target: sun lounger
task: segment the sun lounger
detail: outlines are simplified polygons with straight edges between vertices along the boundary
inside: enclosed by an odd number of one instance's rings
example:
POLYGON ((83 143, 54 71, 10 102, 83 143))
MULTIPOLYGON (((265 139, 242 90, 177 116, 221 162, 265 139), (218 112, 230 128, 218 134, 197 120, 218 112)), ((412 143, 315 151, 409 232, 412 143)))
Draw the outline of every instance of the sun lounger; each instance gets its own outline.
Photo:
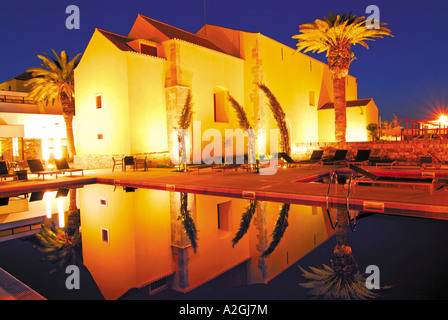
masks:
POLYGON ((334 156, 328 159, 321 160, 322 164, 332 165, 330 164, 335 165, 347 162, 346 157, 348 150, 341 149, 337 149, 339 150, 336 150, 334 156))
POLYGON ((309 159, 305 160, 294 161, 288 154, 284 153, 280 153, 277 155, 286 161, 288 165, 300 165, 298 166, 309 164, 310 166, 317 165, 320 163, 324 150, 313 150, 312 154, 309 159))
POLYGON ((210 168, 212 168, 212 173, 213 175, 214 171, 221 171, 223 175, 225 171, 228 170, 233 170, 236 172, 241 166, 241 164, 222 164, 218 165, 214 165, 210 168))
POLYGON ((83 174, 83 169, 75 168, 70 168, 65 158, 61 158, 63 159, 56 159, 55 162, 57 169, 64 174, 67 172, 70 172, 70 176, 72 176, 72 173, 75 172, 81 172, 82 176, 83 174))
POLYGON ((358 150, 354 160, 350 161, 346 161, 350 164, 357 165, 367 165, 369 162, 371 151, 372 150, 364 150, 360 149, 362 150, 358 150))
POLYGON ((3 181, 3 179, 12 178, 12 179, 17 181, 18 183, 18 175, 12 174, 10 174, 7 167, 7 163, 4 161, 0 161, 0 181, 3 181))
POLYGON ((364 177, 361 179, 356 179, 356 184, 361 185, 368 185, 372 184, 385 185, 405 185, 413 187, 418 186, 423 186, 428 187, 431 192, 435 189, 435 178, 414 178, 398 177, 382 176, 378 176, 355 165, 349 163, 349 168, 364 177))
POLYGON ((30 169, 31 173, 37 174, 39 178, 40 174, 41 176, 42 174, 43 180, 45 180, 45 175, 51 175, 55 174, 57 180, 57 171, 46 171, 43 166, 42 162, 38 159, 34 159, 32 160, 27 160, 28 165, 30 169))

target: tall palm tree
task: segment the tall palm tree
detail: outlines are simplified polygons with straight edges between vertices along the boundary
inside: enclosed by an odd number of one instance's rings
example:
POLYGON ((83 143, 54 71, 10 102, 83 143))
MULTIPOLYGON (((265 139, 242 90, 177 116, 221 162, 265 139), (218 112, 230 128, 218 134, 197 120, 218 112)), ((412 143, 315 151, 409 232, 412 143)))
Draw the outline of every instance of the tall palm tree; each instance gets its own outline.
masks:
POLYGON ((65 122, 67 138, 69 150, 69 159, 72 159, 76 153, 73 131, 73 118, 75 114, 74 85, 74 70, 77 66, 80 53, 70 60, 65 50, 59 55, 53 50, 54 57, 51 57, 46 53, 37 56, 42 60, 41 67, 36 67, 30 68, 26 71, 32 73, 32 78, 24 84, 31 87, 29 94, 30 98, 37 102, 53 103, 60 100, 62 107, 62 113, 65 122))
POLYGON ((330 12, 329 17, 324 17, 324 19, 318 19, 310 24, 304 24, 299 27, 300 34, 292 36, 298 40, 297 47, 298 52, 303 49, 305 53, 309 51, 321 53, 325 51, 328 61, 329 69, 333 77, 334 105, 335 115, 335 137, 337 142, 345 142, 346 128, 346 97, 345 90, 346 80, 349 70, 350 64, 354 58, 353 53, 351 49, 352 45, 360 44, 368 50, 367 40, 374 40, 374 38, 383 38, 384 35, 393 36, 388 28, 384 27, 385 23, 380 23, 378 28, 367 28, 365 17, 357 17, 351 14, 335 15, 330 12))

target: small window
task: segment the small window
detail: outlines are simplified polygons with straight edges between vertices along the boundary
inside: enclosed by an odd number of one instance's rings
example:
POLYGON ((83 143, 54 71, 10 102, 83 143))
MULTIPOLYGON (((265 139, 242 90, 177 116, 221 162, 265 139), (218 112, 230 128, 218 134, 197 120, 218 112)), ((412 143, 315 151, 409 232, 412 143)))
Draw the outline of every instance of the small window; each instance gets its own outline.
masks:
POLYGON ((229 114, 229 104, 227 98, 227 91, 223 90, 222 91, 216 92, 214 94, 214 121, 217 122, 224 123, 228 123, 229 121, 228 112, 229 114))
POLYGON ((310 91, 309 94, 309 102, 310 106, 315 106, 315 93, 314 91, 310 91))
POLYGON ((153 56, 157 56, 157 47, 144 44, 141 44, 140 49, 142 54, 150 55, 153 56))
POLYGON ((104 136, 103 133, 98 133, 97 136, 97 140, 104 140, 104 136))
POLYGON ((100 199, 99 201, 99 205, 102 207, 107 207, 107 200, 105 199, 100 199))
POLYGON ((98 109, 102 109, 103 108, 102 95, 103 94, 97 94, 95 98, 96 100, 96 107, 97 111, 98 109))
POLYGON ((109 233, 108 229, 101 228, 101 237, 102 241, 108 243, 109 241, 109 233))
POLYGON ((226 231, 230 231, 230 222, 231 201, 227 201, 227 202, 217 204, 217 226, 219 230, 226 231))

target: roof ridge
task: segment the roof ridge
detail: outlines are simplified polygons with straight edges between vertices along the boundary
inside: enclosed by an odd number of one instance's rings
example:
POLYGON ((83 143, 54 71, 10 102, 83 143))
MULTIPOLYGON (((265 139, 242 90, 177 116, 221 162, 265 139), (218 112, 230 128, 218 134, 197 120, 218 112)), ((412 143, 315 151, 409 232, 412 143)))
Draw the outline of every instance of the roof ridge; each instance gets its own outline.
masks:
POLYGON ((164 25, 171 28, 184 32, 194 36, 196 36, 209 41, 207 38, 202 36, 195 33, 190 32, 186 30, 179 28, 164 22, 151 18, 148 17, 141 14, 138 14, 138 16, 140 16, 147 20, 154 21, 156 22, 164 25))
POLYGON ((130 40, 134 40, 134 39, 127 36, 125 36, 112 32, 102 29, 98 28, 96 28, 99 32, 103 32, 117 36, 124 38, 126 38, 130 40))

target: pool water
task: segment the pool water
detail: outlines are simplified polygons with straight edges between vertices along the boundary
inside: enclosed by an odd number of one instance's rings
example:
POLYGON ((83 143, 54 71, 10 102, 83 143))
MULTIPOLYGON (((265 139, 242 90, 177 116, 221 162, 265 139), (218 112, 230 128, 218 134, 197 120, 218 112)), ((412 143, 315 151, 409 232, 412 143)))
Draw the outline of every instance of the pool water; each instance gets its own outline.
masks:
MULTIPOLYGON (((0 267, 25 283, 48 299, 265 299, 300 300, 311 299, 308 289, 298 285, 307 281, 299 268, 320 267, 324 264, 329 265, 336 244, 335 231, 332 227, 325 208, 260 201, 254 204, 251 200, 144 189, 128 189, 122 187, 96 184, 76 189, 75 197, 66 196, 63 201, 52 198, 51 216, 46 216, 45 209, 49 202, 45 199, 28 203, 28 211, 0 215, 11 220, 13 215, 25 218, 41 216, 44 224, 69 222, 67 215, 62 218, 56 212, 61 202, 65 211, 74 203, 80 211, 83 264, 80 269, 81 290, 67 290, 65 283, 67 276, 63 270, 54 275, 48 273, 55 265, 39 260, 46 255, 33 247, 40 244, 35 237, 31 236, 0 242, 0 267), (239 231, 244 213, 253 213, 244 225, 247 229, 236 243, 232 242, 239 231), (262 255, 272 244, 274 249, 266 257, 262 255), (273 237, 274 233, 280 236, 277 246, 273 237), (285 232, 275 233, 276 224, 285 232)), ((381 286, 391 288, 379 291, 378 299, 444 299, 448 297, 448 255, 443 245, 448 239, 448 222, 444 221, 376 214, 365 214, 357 222, 356 231, 348 231, 349 244, 360 271, 364 272, 370 264, 378 267, 381 286)), ((337 212, 332 211, 333 221, 337 212)))

